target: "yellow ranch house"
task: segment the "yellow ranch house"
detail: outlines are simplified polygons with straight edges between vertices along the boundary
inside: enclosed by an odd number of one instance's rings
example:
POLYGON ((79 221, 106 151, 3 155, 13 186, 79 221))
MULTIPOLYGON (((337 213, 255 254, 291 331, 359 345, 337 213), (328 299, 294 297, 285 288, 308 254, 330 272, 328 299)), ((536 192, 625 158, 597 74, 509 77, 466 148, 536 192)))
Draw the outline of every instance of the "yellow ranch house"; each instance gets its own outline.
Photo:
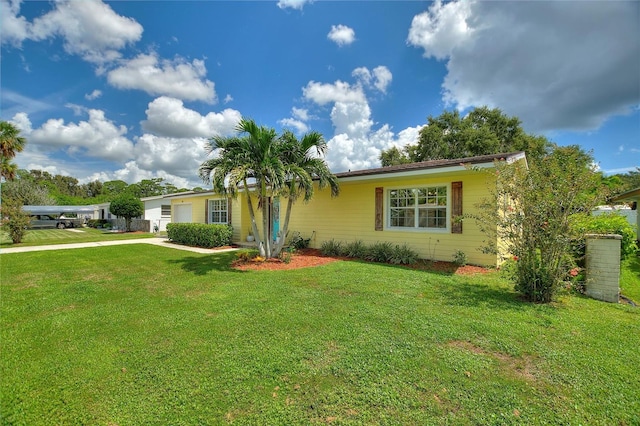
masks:
MULTIPOLYGON (((385 242, 408 245, 426 259, 451 261, 456 251, 464 251, 470 264, 493 266, 499 264, 498 256, 482 253, 481 248, 487 238, 471 220, 454 220, 457 216, 474 213, 478 202, 490 195, 490 174, 477 172, 481 169, 495 168, 495 161, 527 161, 524 152, 456 159, 436 160, 372 169, 336 173, 340 186, 340 195, 332 199, 330 189, 316 190, 311 201, 306 203, 300 200, 293 205, 289 226, 289 238, 292 232, 299 232, 302 237, 310 239, 310 247, 320 248, 323 242, 330 240, 346 242, 361 240, 366 244, 385 242)), ((171 216, 174 223, 185 222, 230 224, 233 228, 233 243, 245 245, 251 225, 245 192, 234 199, 229 199, 213 191, 175 193, 164 196, 171 201, 171 216)), ((284 219, 286 199, 274 198, 269 220, 274 235, 280 235, 280 221, 284 219)), ((258 226, 262 223, 260 211, 256 211, 258 226)))

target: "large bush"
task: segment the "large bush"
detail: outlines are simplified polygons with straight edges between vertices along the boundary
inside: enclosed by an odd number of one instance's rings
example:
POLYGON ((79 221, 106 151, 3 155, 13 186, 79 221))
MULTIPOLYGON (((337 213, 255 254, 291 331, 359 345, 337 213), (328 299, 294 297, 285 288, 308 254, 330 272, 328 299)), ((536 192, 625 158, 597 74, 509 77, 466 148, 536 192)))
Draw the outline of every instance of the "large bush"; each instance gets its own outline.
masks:
POLYGON ((180 244, 198 247, 209 248, 225 246, 231 244, 232 232, 232 227, 228 225, 212 224, 184 223, 169 223, 167 226, 167 234, 169 239, 174 242, 180 244))
POLYGON ((621 247, 621 260, 635 254, 638 249, 636 242, 636 237, 634 227, 628 223, 626 218, 616 213, 607 213, 602 215, 594 216, 583 214, 578 214, 574 215, 570 218, 570 222, 572 233, 575 237, 572 243, 573 254, 577 260, 581 262, 584 258, 586 241, 584 236, 587 234, 616 234, 622 236, 621 247))
POLYGON ((111 201, 110 206, 110 212, 117 216, 125 219, 126 227, 126 231, 130 233, 131 227, 131 222, 133 218, 142 216, 144 213, 144 206, 141 200, 133 195, 127 193, 123 193, 111 201))

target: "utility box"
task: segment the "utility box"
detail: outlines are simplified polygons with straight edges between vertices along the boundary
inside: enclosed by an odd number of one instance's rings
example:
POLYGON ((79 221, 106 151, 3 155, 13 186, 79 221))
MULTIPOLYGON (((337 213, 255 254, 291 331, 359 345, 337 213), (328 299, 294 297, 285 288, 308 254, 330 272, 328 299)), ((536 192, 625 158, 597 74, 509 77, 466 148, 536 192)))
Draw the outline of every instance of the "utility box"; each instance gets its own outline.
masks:
POLYGON ((613 234, 586 234, 586 294, 591 297, 599 300, 616 303, 619 303, 620 258, 621 236, 613 234))

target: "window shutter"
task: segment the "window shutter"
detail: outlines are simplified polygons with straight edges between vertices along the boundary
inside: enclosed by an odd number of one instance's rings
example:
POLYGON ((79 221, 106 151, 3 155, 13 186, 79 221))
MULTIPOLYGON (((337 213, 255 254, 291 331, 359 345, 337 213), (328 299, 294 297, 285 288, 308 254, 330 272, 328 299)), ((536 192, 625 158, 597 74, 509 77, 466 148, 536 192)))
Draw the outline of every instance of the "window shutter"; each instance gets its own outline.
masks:
POLYGON ((207 199, 205 199, 205 224, 209 224, 209 200, 207 199))
POLYGON ((375 190, 375 231, 382 231, 384 222, 383 221, 383 187, 376 187, 375 190))
POLYGON ((230 227, 232 224, 232 199, 230 198, 228 198, 227 211, 227 222, 230 227))
POLYGON ((452 182, 451 187, 452 192, 451 197, 452 206, 451 207, 451 233, 455 233, 462 234, 462 221, 455 219, 462 215, 463 208, 462 203, 462 184, 461 180, 456 182, 452 182))

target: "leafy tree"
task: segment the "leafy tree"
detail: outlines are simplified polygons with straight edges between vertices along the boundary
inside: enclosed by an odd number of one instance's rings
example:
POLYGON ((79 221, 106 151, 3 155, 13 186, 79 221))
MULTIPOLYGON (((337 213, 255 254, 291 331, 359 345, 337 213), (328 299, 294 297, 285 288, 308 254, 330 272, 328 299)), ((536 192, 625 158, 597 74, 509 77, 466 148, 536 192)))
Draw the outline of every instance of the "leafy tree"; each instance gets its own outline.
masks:
POLYGON ((13 243, 20 243, 26 233, 26 229, 30 222, 30 216, 22 210, 23 206, 21 202, 15 199, 3 199, 2 205, 0 207, 0 225, 9 235, 13 243))
POLYGON ((10 180, 14 179, 17 171, 17 166, 13 163, 11 161, 15 156, 17 152, 22 152, 27 140, 23 137, 19 136, 20 130, 14 125, 6 121, 0 121, 0 153, 1 157, 0 162, 0 177, 10 180))
POLYGON ((32 180, 21 178, 18 178, 1 184, 2 188, 1 189, 3 200, 11 199, 16 201, 23 205, 56 205, 56 201, 49 193, 49 191, 46 186, 39 185, 32 180))
POLYGON ((266 258, 276 256, 283 245, 272 246, 273 237, 267 214, 272 206, 272 195, 288 196, 290 201, 288 215, 292 204, 296 198, 303 194, 305 199, 311 198, 313 191, 312 176, 317 176, 333 188, 331 175, 326 164, 319 158, 313 161, 310 150, 321 156, 326 148, 321 136, 315 132, 305 135, 300 143, 288 132, 279 138, 274 129, 256 125, 253 120, 243 118, 237 126, 238 135, 230 137, 215 136, 209 140, 208 149, 209 153, 216 151, 219 155, 202 163, 198 173, 205 183, 212 182, 215 191, 235 198, 241 192, 245 192, 251 221, 251 228, 258 244, 260 255, 266 258), (257 199, 257 206, 262 210, 262 235, 258 231, 253 204, 253 198, 257 199))
POLYGON ((125 219, 126 227, 126 231, 130 233, 131 227, 131 222, 133 218, 141 216, 144 214, 144 206, 141 200, 129 193, 122 193, 112 200, 110 204, 110 212, 118 217, 122 217, 125 219))
POLYGON ((494 253, 509 253, 515 261, 513 279, 516 290, 522 293, 529 301, 546 303, 551 301, 574 263, 571 244, 576 238, 571 231, 570 217, 575 214, 588 214, 601 196, 599 192, 600 177, 592 168, 593 157, 576 146, 556 147, 551 154, 540 160, 530 161, 528 169, 521 161, 513 164, 498 163, 491 197, 480 203, 480 214, 471 217, 475 218, 480 228, 488 237, 485 250, 494 253))
POLYGON ((396 148, 381 152, 380 159, 383 166, 413 162, 441 159, 461 158, 482 155, 520 151, 525 151, 528 158, 533 159, 541 158, 549 151, 550 143, 546 138, 527 134, 522 128, 520 120, 516 117, 508 117, 499 109, 490 109, 486 107, 474 108, 466 117, 461 117, 458 111, 446 111, 438 117, 429 116, 427 124, 421 129, 419 141, 414 145, 407 145, 402 153, 396 148))
POLYGON ((121 180, 114 180, 112 181, 108 181, 103 183, 103 193, 107 195, 108 197, 112 198, 124 192, 128 185, 127 183, 121 180))
POLYGON ((331 172, 324 159, 327 149, 327 145, 322 135, 318 132, 311 132, 304 135, 300 141, 291 131, 285 131, 280 140, 284 145, 284 154, 282 158, 286 165, 287 171, 287 183, 279 194, 287 197, 287 207, 282 232, 282 236, 276 245, 273 255, 278 256, 285 242, 292 208, 296 200, 302 196, 304 201, 308 201, 313 197, 314 191, 313 179, 317 180, 319 189, 330 187, 332 196, 339 196, 339 184, 335 175, 331 172))

